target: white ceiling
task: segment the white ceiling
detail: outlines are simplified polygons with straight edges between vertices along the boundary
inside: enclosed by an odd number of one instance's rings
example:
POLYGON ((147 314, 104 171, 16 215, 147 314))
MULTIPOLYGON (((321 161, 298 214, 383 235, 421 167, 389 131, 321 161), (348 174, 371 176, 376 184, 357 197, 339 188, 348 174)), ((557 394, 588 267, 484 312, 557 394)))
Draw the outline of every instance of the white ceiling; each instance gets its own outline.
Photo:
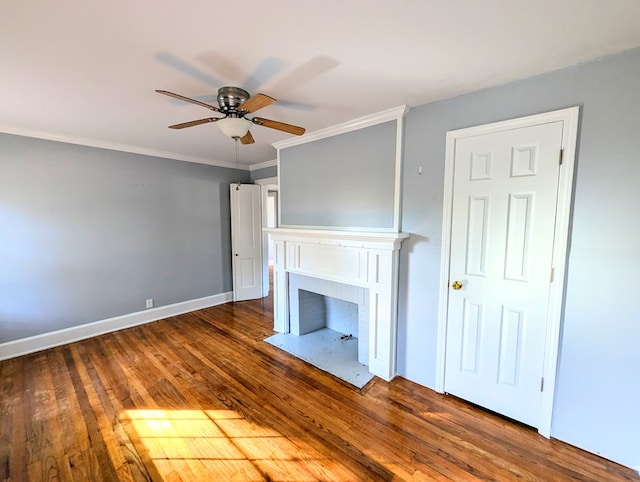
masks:
MULTIPOLYGON (((160 151, 166 155, 225 165, 235 160, 234 141, 224 137, 214 123, 181 130, 168 130, 167 125, 211 116, 211 111, 157 94, 154 89, 163 89, 212 102, 219 86, 233 85, 274 96, 279 102, 260 111, 257 115, 306 127, 312 131, 403 104, 418 105, 578 63, 640 45, 640 2, 636 0, 255 0, 134 0, 79 1, 75 0, 0 0, 0 131, 31 134, 94 144, 129 146, 142 152, 160 151)), ((255 164, 276 158, 272 143, 290 135, 253 125, 254 145, 240 146, 240 163, 255 164)))

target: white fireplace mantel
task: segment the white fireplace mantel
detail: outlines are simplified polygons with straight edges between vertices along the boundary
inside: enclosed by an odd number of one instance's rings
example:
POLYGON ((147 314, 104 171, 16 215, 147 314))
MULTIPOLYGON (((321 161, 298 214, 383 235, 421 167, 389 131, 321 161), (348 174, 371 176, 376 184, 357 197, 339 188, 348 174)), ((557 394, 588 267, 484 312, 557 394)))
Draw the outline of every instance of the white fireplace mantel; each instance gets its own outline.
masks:
POLYGON ((333 231, 297 229, 272 228, 264 230, 270 233, 275 246, 274 285, 274 330, 281 333, 289 333, 289 305, 288 272, 368 288, 369 293, 369 371, 388 381, 396 375, 397 316, 398 268, 399 251, 403 240, 409 237, 407 233, 333 231))

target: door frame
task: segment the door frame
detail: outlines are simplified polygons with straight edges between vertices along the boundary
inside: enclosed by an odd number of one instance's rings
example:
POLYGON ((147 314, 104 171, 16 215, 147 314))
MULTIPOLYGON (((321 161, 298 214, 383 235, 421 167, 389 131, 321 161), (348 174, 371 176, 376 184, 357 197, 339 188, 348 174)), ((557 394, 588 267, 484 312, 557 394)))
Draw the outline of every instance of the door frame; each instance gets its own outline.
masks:
POLYGON ((545 437, 550 438, 556 380, 558 355, 565 287, 570 222, 574 179, 574 171, 580 110, 579 106, 447 132, 446 137, 441 257, 436 370, 435 390, 444 394, 447 318, 448 312, 450 265, 455 143, 459 139, 560 121, 563 121, 562 142, 562 166, 559 173, 558 193, 555 224, 555 235, 552 260, 553 278, 550 289, 543 371, 544 387, 542 391, 538 432, 545 437))
MULTIPOLYGON (((277 176, 273 177, 254 180, 254 183, 261 186, 262 216, 262 226, 263 228, 267 227, 267 199, 268 191, 278 191, 279 195, 279 180, 277 176)), ((264 297, 268 296, 270 288, 269 277, 268 250, 268 235, 263 229, 262 244, 263 246, 262 253, 263 298, 264 297)), ((276 227, 279 223, 279 205, 276 205, 276 227)))

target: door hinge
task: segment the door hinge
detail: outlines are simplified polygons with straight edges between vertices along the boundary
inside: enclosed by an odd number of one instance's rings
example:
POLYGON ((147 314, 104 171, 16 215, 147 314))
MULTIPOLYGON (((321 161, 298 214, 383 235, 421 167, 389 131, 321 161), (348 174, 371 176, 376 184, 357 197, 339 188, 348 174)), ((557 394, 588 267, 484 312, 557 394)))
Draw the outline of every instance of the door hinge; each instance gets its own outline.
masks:
POLYGON ((554 280, 555 268, 551 268, 550 281, 552 284, 554 280))
POLYGON ((543 392, 544 386, 544 377, 541 378, 540 391, 543 392))
POLYGON ((563 157, 564 149, 560 149, 559 156, 559 165, 562 165, 563 163, 563 157))

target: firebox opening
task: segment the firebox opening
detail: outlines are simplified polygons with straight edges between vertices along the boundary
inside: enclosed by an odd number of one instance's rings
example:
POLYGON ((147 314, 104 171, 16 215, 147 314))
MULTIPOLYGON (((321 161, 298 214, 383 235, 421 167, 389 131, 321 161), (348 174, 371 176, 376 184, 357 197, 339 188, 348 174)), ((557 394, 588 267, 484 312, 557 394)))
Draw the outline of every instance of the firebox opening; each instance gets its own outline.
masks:
POLYGON ((290 333, 272 336, 267 341, 333 375, 361 388, 374 377, 368 372, 368 295, 368 289, 336 282, 292 274, 289 279, 290 297, 290 333))

